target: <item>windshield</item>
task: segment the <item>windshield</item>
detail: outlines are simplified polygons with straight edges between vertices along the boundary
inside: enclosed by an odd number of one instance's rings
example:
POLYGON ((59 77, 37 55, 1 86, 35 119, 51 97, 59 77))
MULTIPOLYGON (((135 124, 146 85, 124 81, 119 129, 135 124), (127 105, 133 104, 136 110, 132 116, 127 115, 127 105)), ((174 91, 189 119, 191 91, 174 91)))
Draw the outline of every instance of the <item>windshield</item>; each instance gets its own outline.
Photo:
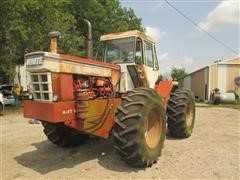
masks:
POLYGON ((120 63, 133 62, 134 57, 134 53, 135 39, 134 37, 129 37, 131 38, 126 38, 111 40, 102 42, 105 44, 102 46, 103 50, 102 52, 103 57, 102 58, 100 57, 97 59, 110 63, 120 63))

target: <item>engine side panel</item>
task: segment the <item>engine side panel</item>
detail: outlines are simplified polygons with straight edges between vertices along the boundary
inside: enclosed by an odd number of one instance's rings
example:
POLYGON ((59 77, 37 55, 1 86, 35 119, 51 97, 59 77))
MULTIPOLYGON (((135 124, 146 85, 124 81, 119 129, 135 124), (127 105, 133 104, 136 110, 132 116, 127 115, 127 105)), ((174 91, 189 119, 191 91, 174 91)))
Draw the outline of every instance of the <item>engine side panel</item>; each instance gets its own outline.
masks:
POLYGON ((117 108, 121 103, 121 99, 117 98, 113 99, 90 100, 88 100, 87 115, 86 119, 76 119, 76 102, 74 101, 59 102, 57 103, 38 101, 32 101, 28 100, 24 101, 24 117, 37 119, 43 121, 54 123, 64 123, 68 126, 84 133, 88 133, 94 135, 104 138, 107 138, 112 127, 114 122, 114 119, 117 108))

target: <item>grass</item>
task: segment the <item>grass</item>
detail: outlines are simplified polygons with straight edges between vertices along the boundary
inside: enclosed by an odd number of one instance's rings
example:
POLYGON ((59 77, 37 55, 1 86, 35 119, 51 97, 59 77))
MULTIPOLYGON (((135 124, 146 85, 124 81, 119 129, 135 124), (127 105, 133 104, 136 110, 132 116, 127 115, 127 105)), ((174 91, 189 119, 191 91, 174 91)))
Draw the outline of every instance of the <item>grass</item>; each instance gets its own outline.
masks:
POLYGON ((240 99, 239 97, 236 101, 236 104, 239 105, 240 105, 240 99))
POLYGON ((196 107, 200 107, 203 108, 201 107, 205 108, 203 107, 207 108, 216 107, 225 108, 229 108, 236 109, 240 110, 240 98, 239 98, 234 102, 236 103, 230 104, 222 104, 216 105, 208 103, 197 103, 196 107))

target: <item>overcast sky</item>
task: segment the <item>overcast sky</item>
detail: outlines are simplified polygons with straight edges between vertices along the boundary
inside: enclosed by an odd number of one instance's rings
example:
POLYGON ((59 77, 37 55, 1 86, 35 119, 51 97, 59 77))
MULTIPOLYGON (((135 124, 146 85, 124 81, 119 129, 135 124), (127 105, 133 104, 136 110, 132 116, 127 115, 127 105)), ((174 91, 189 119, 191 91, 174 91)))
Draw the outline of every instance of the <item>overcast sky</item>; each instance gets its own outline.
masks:
POLYGON ((154 37, 157 41, 157 50, 161 73, 170 72, 172 66, 179 67, 184 67, 189 73, 199 68, 210 64, 216 60, 223 60, 235 57, 239 54, 239 18, 240 6, 238 0, 218 1, 216 0, 212 1, 208 0, 188 1, 168 1, 174 6, 190 18, 195 21, 198 25, 206 30, 218 40, 237 52, 235 53, 219 44, 204 33, 198 30, 196 26, 192 24, 171 7, 164 1, 145 0, 121 0, 122 7, 130 7, 134 9, 136 15, 142 18, 142 22, 148 34, 154 37))

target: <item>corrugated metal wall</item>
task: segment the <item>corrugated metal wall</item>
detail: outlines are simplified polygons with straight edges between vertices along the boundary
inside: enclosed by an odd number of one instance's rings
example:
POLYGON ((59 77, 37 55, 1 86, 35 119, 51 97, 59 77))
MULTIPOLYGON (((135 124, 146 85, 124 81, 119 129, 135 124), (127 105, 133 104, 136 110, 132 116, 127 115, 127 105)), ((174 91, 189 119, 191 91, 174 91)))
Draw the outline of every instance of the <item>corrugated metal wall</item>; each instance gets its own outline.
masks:
POLYGON ((191 89, 191 75, 186 76, 183 80, 183 86, 186 88, 191 89))
POLYGON ((226 85, 226 91, 235 91, 239 96, 240 94, 240 88, 235 85, 234 80, 235 77, 240 76, 240 64, 235 64, 237 65, 227 65, 227 70, 226 85))
POLYGON ((206 71, 205 69, 208 68, 207 66, 206 68, 204 68, 196 72, 191 75, 191 88, 194 93, 195 97, 197 97, 201 100, 205 100, 205 76, 207 76, 206 71))
POLYGON ((211 65, 209 68, 209 87, 210 93, 212 89, 217 88, 218 88, 218 68, 217 64, 213 64, 215 65, 211 65))
POLYGON ((217 88, 220 89, 220 92, 226 92, 227 78, 227 65, 225 64, 218 64, 217 67, 217 72, 218 76, 217 83, 217 88))

